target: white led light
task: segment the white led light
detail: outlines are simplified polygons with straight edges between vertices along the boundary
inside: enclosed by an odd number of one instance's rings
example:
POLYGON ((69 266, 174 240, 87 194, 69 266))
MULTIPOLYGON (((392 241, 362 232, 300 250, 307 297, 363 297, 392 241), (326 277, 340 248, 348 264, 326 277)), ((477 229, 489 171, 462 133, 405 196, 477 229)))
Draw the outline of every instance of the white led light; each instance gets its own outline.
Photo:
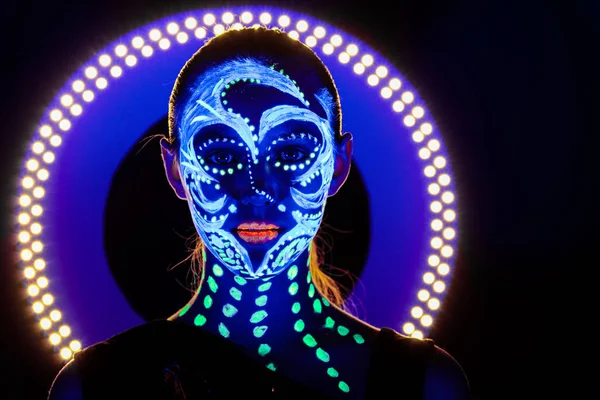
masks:
MULTIPOLYGON (((154 51, 152 47, 148 45, 145 45, 141 50, 141 52, 144 57, 151 57, 154 51)), ((183 33, 185 32, 181 32, 179 33, 183 33)))
POLYGON ((60 320, 62 318, 62 314, 57 310, 52 310, 50 314, 50 319, 55 322, 60 320))
POLYGON ((71 330, 69 326, 65 325, 64 325, 59 328, 59 334, 63 337, 67 337, 71 334, 71 330))
POLYGON ((432 125, 429 123, 423 123, 421 126, 420 130, 425 134, 428 135, 432 133, 432 125))
POLYGON ((42 302, 47 306, 53 304, 54 300, 53 296, 49 294, 44 294, 46 295, 42 296, 42 302))
POLYGON ((289 17, 286 15, 281 15, 278 19, 278 25, 284 28, 290 25, 291 22, 289 17))
POLYGON ((204 24, 208 26, 215 24, 216 20, 216 17, 212 14, 209 13, 204 15, 203 20, 204 24))
POLYGON ((365 67, 362 63, 356 63, 353 68, 353 70, 356 74, 360 75, 364 73, 366 68, 365 67))
POLYGON ((198 27, 194 32, 195 37, 199 39, 205 38, 207 33, 205 29, 202 27, 198 27))
POLYGON ((307 21, 303 20, 299 20, 296 25, 296 29, 300 32, 305 32, 307 31, 309 26, 308 25, 307 21))
POLYGON ((101 66, 106 67, 110 65, 112 61, 110 55, 106 54, 101 54, 103 55, 99 56, 98 61, 101 66))
POLYGON ((430 150, 426 148, 423 148, 419 150, 419 157, 424 160, 428 159, 431 155, 431 154, 430 150))
POLYGON ((58 109, 55 109, 50 112, 50 118, 51 120, 56 122, 60 120, 62 117, 62 111, 58 109))
POLYGON ((361 62, 367 67, 371 66, 374 62, 374 61, 373 57, 369 54, 365 54, 361 59, 361 62))
MULTIPOLYGON (((35 216, 39 216, 41 215, 43 210, 41 206, 39 205, 33 205, 31 209, 31 214, 35 216)), ((38 177, 40 176, 42 172, 46 172, 46 176, 43 178, 47 178, 47 174, 48 172, 45 170, 40 170, 38 173, 38 177)))
POLYGON ((101 77, 96 80, 96 85, 98 89, 102 89, 101 90, 106 88, 108 84, 108 82, 106 78, 101 77))
POLYGON ((237 22, 232 25, 231 25, 230 29, 236 30, 240 30, 244 28, 244 25, 238 22, 237 22))
POLYGON ((33 179, 31 177, 27 176, 28 177, 24 177, 22 181, 22 186, 27 189, 33 187, 34 183, 33 179))
POLYGON ((174 35, 178 32, 179 32, 179 27, 177 23, 173 22, 172 22, 167 25, 166 29, 169 34, 174 35))
POLYGON ((197 20, 196 19, 192 17, 188 17, 185 21, 184 24, 186 28, 191 30, 192 29, 196 28, 197 24, 197 20))
MULTIPOLYGON (((137 63, 137 57, 136 57, 133 55, 129 55, 125 58, 125 62, 127 66, 132 67, 136 65, 137 63)), ((161 41, 164 40, 168 40, 166 39, 161 39, 161 41)))
POLYGON ((326 55, 330 55, 333 53, 334 49, 333 45, 330 43, 325 43, 322 48, 324 54, 325 53, 326 55))
POLYGON ((225 27, 221 24, 216 24, 213 29, 213 33, 217 36, 221 34, 225 31, 225 27))
POLYGON ((61 104, 65 107, 69 107, 73 102, 74 101, 72 96, 70 94, 66 94, 62 96, 60 100, 61 104))
POLYGON ((408 127, 413 127, 416 122, 415 118, 411 115, 406 115, 403 120, 404 124, 408 127))
POLYGON ((448 265, 444 263, 443 263, 439 265, 437 270, 440 275, 445 276, 449 273, 450 270, 448 265))
POLYGON ((436 249, 440 249, 442 247, 443 243, 442 239, 439 237, 436 237, 432 238, 430 243, 432 248, 436 249))
POLYGON ((310 47, 314 47, 316 45, 317 41, 315 37, 313 36, 307 36, 305 39, 305 43, 310 47))
POLYGON ((434 219, 433 221, 432 219, 431 226, 432 230, 436 231, 440 231, 443 227, 443 223, 442 221, 438 219, 434 219))
POLYGON ((407 92, 402 93, 402 97, 401 95, 402 100, 405 104, 409 104, 413 102, 414 100, 414 96, 412 92, 407 91, 407 92))
POLYGON ((325 28, 321 26, 317 26, 314 30, 313 33, 316 38, 321 39, 326 35, 326 32, 325 28))
MULTIPOLYGON (((45 153, 44 153, 43 157, 42 157, 45 162, 49 164, 54 162, 55 158, 55 154, 49 151, 45 153)), ((43 188, 39 187, 34 190, 34 196, 35 196, 39 198, 37 194, 41 194, 43 197, 43 188)))
POLYGON ((430 298, 427 303, 427 306, 432 310, 438 310, 440 306, 440 301, 436 298, 430 298))
POLYGON ((388 99, 392 96, 393 93, 391 88, 387 87, 383 87, 385 88, 382 88, 380 93, 383 98, 388 99))
POLYGON ((404 104, 401 101, 397 100, 392 104, 393 111, 398 112, 398 113, 403 111, 405 107, 404 108, 404 104))
POLYGON ((424 337, 422 332, 418 330, 415 330, 411 335, 412 338, 414 338, 422 340, 424 337))
POLYGON ((66 131, 70 129, 71 127, 71 123, 69 120, 65 119, 64 119, 59 122, 59 128, 64 131, 66 131))
POLYGON ((358 49, 357 45, 353 44, 349 44, 346 49, 346 51, 350 56, 354 56, 358 54, 358 49))
POLYGON ((76 340, 72 340, 69 345, 72 351, 76 352, 80 350, 81 350, 82 346, 80 342, 76 340))
POLYGON ((242 13, 240 18, 241 22, 245 24, 249 24, 252 22, 253 18, 252 12, 246 11, 242 13))
POLYGON ((423 289, 418 292, 417 296, 420 301, 426 301, 429 299, 430 295, 428 291, 424 289, 423 289))
POLYGON ((60 146, 62 142, 62 138, 58 135, 53 135, 50 139, 50 144, 55 147, 56 147, 60 146))
MULTIPOLYGON (((36 274, 35 269, 34 269, 30 267, 26 267, 24 271, 24 276, 28 279, 32 279, 35 275, 36 274)), ((37 302, 35 302, 41 305, 43 311, 43 306, 41 303, 37 302)))
POLYGON ((31 285, 29 285, 27 291, 29 296, 34 297, 38 295, 40 291, 39 290, 38 286, 37 286, 33 284, 31 285))
POLYGON ((445 283, 441 281, 438 281, 434 283, 433 286, 434 291, 438 293, 442 293, 445 289, 445 283))
POLYGON ((90 90, 85 90, 82 95, 83 100, 87 102, 91 102, 94 98, 94 93, 90 90))
POLYGON ((450 178, 448 174, 441 174, 438 179, 438 182, 443 186, 448 186, 450 183, 450 178))
POLYGON ((437 156, 434 160, 433 162, 436 167, 442 169, 440 168, 444 168, 446 165, 446 161, 444 157, 442 156, 437 156))
POLYGON ((337 47, 341 46, 343 42, 342 38, 339 34, 335 34, 331 36, 330 42, 331 42, 333 46, 337 47))
POLYGON ((443 217, 447 222, 451 222, 455 220, 456 214, 453 210, 450 209, 445 211, 444 210, 443 217))
POLYGON ((295 40, 299 40, 299 36, 300 37, 298 32, 294 30, 293 30, 288 33, 288 35, 289 37, 295 40))
POLYGON ((50 328, 52 324, 49 318, 42 318, 40 321, 40 325, 42 329, 46 330, 50 329, 50 328))
POLYGON ((418 306, 414 306, 411 311, 411 316, 412 314, 413 318, 420 318, 423 314, 424 313, 422 308, 418 306))
POLYGON ((144 41, 142 37, 138 36, 137 36, 133 38, 131 43, 134 48, 139 49, 144 45, 144 41))
POLYGON ((451 204, 454 200, 454 194, 451 192, 444 192, 442 195, 442 201, 447 204, 451 204))
POLYGON ((31 159, 27 161, 26 166, 27 169, 32 172, 38 169, 39 167, 39 162, 35 159, 31 159))
POLYGON ((419 143, 423 141, 424 139, 424 135, 419 131, 415 131, 412 136, 413 141, 414 141, 417 143, 419 143))
POLYGON ((371 86, 376 86, 379 82, 379 78, 375 75, 370 75, 367 79, 367 83, 371 86))
POLYGON ((234 17, 233 13, 230 12, 226 12, 222 14, 222 19, 223 23, 228 24, 229 24, 233 23, 234 19, 234 17))
POLYGON ((401 87, 401 81, 397 78, 392 78, 389 83, 390 88, 392 88, 392 90, 399 90, 401 87))
POLYGON ((259 19, 262 24, 270 24, 272 20, 272 18, 271 14, 267 12, 264 12, 260 14, 259 19))
POLYGON ((338 60, 343 64, 345 64, 349 62, 350 58, 349 54, 345 52, 343 52, 338 55, 338 60))
POLYGON ((58 345, 61 341, 62 339, 60 335, 56 333, 53 333, 49 335, 49 341, 50 341, 52 345, 58 345))
POLYGON ((24 207, 26 207, 30 205, 31 203, 31 197, 30 197, 27 195, 22 195, 19 199, 19 204, 24 207))
POLYGON ((30 216, 26 213, 20 213, 17 219, 18 219, 18 222, 22 225, 27 225, 30 221, 30 216))
POLYGON ((73 104, 75 105, 71 106, 70 111, 73 116, 77 116, 81 115, 82 111, 82 109, 81 105, 77 104, 73 104))
POLYGON ((41 225, 38 223, 33 223, 30 228, 32 234, 37 235, 41 233, 42 229, 41 225))
POLYGON ((440 190, 440 186, 436 183, 431 183, 428 187, 428 191, 431 195, 435 195, 439 194, 440 190))
POLYGON ((72 356, 73 355, 71 350, 69 348, 65 347, 60 350, 60 354, 63 359, 65 360, 69 360, 72 356))
POLYGON ((456 235, 456 233, 454 229, 450 227, 449 227, 444 230, 443 235, 445 239, 450 240, 454 239, 456 235))
POLYGON ((80 80, 77 80, 73 82, 72 87, 75 92, 79 93, 83 91, 85 87, 85 86, 84 82, 80 80))
POLYGON ((33 311, 38 314, 42 313, 45 307, 44 307, 42 303, 38 302, 35 302, 32 307, 33 311))
POLYGON ((416 107, 414 107, 412 111, 413 116, 418 119, 423 117, 424 115, 424 110, 422 107, 418 106, 416 107))
POLYGON ((434 176, 435 176, 436 172, 436 168, 430 165, 426 167, 425 166, 424 173, 425 175, 430 178, 434 176))
POLYGON ((415 328, 414 324, 408 322, 404 324, 402 329, 404 333, 409 335, 414 332, 415 328))
POLYGON ((452 247, 448 245, 445 245, 441 250, 441 255, 446 258, 450 258, 453 254, 454 251, 452 247))
POLYGON ((427 284, 432 284, 435 280, 435 276, 433 273, 429 272, 428 272, 423 275, 423 281, 427 284))
POLYGON ((433 321, 432 317, 429 315, 424 315, 421 319, 421 323, 423 326, 428 327, 432 325, 433 321))
POLYGON ((115 47, 115 54, 119 57, 123 57, 127 54, 127 50, 128 51, 126 46, 122 44, 120 44, 115 47))
POLYGON ((376 68, 376 75, 380 78, 385 78, 388 74, 388 69, 384 66, 380 66, 376 68))
POLYGON ((94 79, 98 75, 98 71, 95 67, 91 66, 85 69, 85 76, 89 79, 94 79))
POLYGON ((18 238, 21 243, 26 243, 30 241, 31 237, 31 236, 29 233, 29 232, 24 231, 19 233, 18 238))
POLYGON ((440 149, 441 145, 439 141, 435 139, 433 139, 428 142, 428 148, 432 151, 436 151, 440 149))

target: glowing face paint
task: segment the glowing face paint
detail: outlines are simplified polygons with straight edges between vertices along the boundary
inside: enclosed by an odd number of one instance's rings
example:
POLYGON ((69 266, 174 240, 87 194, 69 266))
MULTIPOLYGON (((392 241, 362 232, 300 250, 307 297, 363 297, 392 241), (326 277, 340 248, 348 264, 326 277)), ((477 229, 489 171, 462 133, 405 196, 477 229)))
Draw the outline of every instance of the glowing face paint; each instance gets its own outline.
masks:
POLYGON ((324 110, 327 118, 323 118, 308 108, 309 102, 294 81, 288 76, 255 60, 247 59, 226 62, 201 75, 195 83, 195 90, 182 111, 177 129, 180 140, 180 168, 189 196, 189 205, 194 223, 208 250, 226 267, 236 274, 255 279, 274 275, 289 267, 300 254, 305 251, 320 225, 334 166, 331 95, 324 89, 317 92, 314 97, 324 110), (244 176, 255 196, 262 196, 267 203, 274 201, 271 195, 257 186, 253 176, 259 168, 265 168, 265 164, 289 172, 294 176, 288 181, 290 202, 277 205, 278 212, 288 215, 295 225, 280 234, 274 230, 251 234, 240 242, 228 224, 228 219, 240 212, 243 206, 224 187, 223 182, 237 174, 244 176), (242 115, 245 110, 233 110, 228 102, 228 90, 240 84, 267 86, 293 97, 305 106, 277 105, 264 111, 256 128, 242 115), (281 141, 297 139, 311 142, 314 146, 303 161, 283 162, 273 157, 269 150, 281 141), (224 145, 237 147, 246 155, 242 161, 229 167, 214 164, 204 153, 208 148, 224 145), (291 121, 312 124, 320 133, 321 141, 309 133, 292 133, 268 142, 264 141, 272 129, 291 121), (217 138, 205 140, 199 144, 194 140, 197 132, 216 125, 227 126, 238 135, 234 138, 217 138), (271 243, 261 260, 252 260, 248 245, 271 243))

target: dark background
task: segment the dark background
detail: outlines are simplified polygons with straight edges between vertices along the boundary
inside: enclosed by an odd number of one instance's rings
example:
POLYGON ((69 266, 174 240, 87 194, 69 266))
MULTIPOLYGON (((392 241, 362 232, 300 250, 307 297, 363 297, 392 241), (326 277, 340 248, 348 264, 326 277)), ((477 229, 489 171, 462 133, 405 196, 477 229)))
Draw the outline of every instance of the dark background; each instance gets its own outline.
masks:
POLYGON ((0 399, 43 399, 60 365, 41 335, 24 297, 14 257, 12 230, 18 167, 27 142, 47 103, 78 66, 115 38, 139 26, 180 11, 215 6, 250 4, 272 4, 313 15, 362 39, 394 63, 423 96, 443 133, 458 183, 461 243, 453 284, 431 336, 462 364, 471 382, 474 396, 483 399, 589 398, 597 367, 594 323, 598 313, 594 300, 595 271, 600 265, 594 250, 598 248, 597 217, 599 184, 596 149, 598 130, 597 62, 600 3, 592 1, 400 1, 394 2, 300 1, 227 2, 130 0, 80 1, 10 1, 1 3, 0 148, 3 203, 2 264, 0 271, 0 362, 5 373, 0 374, 0 399))

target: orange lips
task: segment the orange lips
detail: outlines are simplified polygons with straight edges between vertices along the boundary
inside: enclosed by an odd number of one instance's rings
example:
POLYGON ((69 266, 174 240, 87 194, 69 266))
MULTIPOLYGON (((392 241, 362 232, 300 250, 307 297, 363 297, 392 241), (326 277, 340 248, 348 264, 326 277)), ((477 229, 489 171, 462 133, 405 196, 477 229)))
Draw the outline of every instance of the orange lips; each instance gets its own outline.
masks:
POLYGON ((248 243, 255 244, 262 244, 270 241, 278 237, 279 233, 279 227, 275 225, 263 223, 252 222, 250 223, 246 223, 240 224, 237 228, 237 233, 239 237, 243 240, 248 243))

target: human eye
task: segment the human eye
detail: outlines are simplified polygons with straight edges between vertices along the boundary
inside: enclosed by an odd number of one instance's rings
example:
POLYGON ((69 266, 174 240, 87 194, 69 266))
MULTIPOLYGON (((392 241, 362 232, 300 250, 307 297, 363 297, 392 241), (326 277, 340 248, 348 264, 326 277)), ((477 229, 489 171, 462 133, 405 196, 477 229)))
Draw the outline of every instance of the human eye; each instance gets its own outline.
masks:
POLYGON ((289 163, 300 162, 305 160, 307 156, 307 150, 303 148, 296 146, 287 146, 281 149, 278 154, 277 159, 281 162, 289 163))
POLYGON ((211 163, 215 165, 226 165, 231 164, 235 162, 235 158, 231 152, 224 150, 217 150, 212 152, 208 155, 207 160, 211 163))

